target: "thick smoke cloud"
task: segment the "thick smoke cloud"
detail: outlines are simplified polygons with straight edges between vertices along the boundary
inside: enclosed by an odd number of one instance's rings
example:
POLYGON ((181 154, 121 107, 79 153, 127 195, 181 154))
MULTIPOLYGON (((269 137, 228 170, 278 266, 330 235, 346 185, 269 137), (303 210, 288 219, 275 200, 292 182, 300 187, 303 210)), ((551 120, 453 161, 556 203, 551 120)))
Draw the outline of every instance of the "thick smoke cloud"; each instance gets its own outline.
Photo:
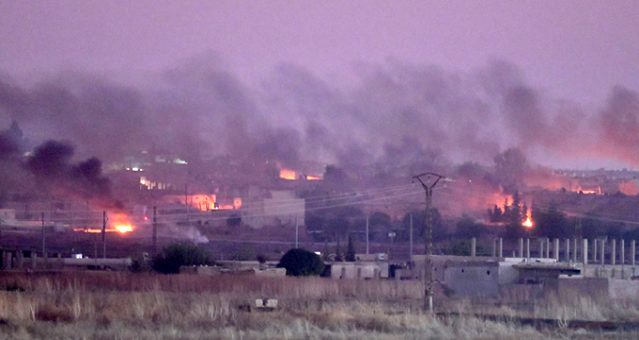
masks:
POLYGON ((121 208, 122 204, 112 197, 110 180, 102 174, 102 162, 96 158, 91 158, 78 163, 73 163, 74 148, 68 144, 56 141, 47 141, 35 149, 32 155, 27 158, 25 166, 36 178, 41 184, 48 188, 66 195, 72 195, 87 200, 93 200, 93 204, 102 207, 121 208))
POLYGON ((34 153, 24 160, 23 167, 29 171, 40 185, 50 191, 67 196, 71 196, 85 200, 90 200, 92 204, 99 207, 118 208, 123 206, 118 202, 111 196, 111 181, 102 174, 102 162, 96 158, 91 158, 78 163, 73 163, 74 148, 68 144, 56 141, 48 141, 34 149, 34 153))
POLYGON ((601 136, 603 140, 611 141, 605 147, 605 151, 613 155, 634 163, 639 159, 639 96, 637 92, 631 91, 622 87, 615 87, 612 92, 604 109, 600 112, 599 119, 599 123, 601 126, 601 136))
MULTIPOLYGON (((0 117, 6 121, 15 120, 38 142, 51 138, 72 140, 82 157, 95 155, 109 163, 144 149, 193 160, 225 155, 254 160, 276 160, 288 167, 296 167, 306 160, 338 165, 347 169, 370 169, 381 174, 409 175, 419 171, 444 169, 467 160, 489 164, 497 154, 513 147, 519 148, 528 158, 547 152, 556 156, 612 159, 637 164, 639 156, 633 152, 639 144, 639 106, 636 92, 620 87, 613 89, 610 99, 603 108, 584 108, 570 101, 553 98, 530 85, 516 66, 505 62, 493 62, 473 72, 451 72, 435 66, 425 66, 392 61, 379 65, 365 65, 353 71, 356 80, 352 86, 337 86, 299 66, 288 64, 279 65, 260 85, 246 85, 216 56, 193 59, 141 84, 125 85, 109 79, 77 73, 68 73, 41 81, 31 86, 21 86, 7 77, 0 76, 0 117)), ((88 171, 95 171, 96 165, 84 164, 88 171)), ((0 148, 10 147, 0 139, 0 148)))

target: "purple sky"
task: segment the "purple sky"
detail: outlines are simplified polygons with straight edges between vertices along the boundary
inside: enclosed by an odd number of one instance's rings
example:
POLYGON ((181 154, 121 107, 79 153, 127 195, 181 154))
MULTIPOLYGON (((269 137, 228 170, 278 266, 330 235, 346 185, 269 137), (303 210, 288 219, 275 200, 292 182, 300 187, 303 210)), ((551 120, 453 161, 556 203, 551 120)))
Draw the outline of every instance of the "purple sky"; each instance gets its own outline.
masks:
MULTIPOLYGON (((515 65, 535 91, 514 99, 513 106, 520 134, 531 140, 528 115, 535 116, 537 91, 542 104, 552 98, 578 102, 587 114, 602 111, 616 84, 632 91, 639 91, 639 1, 267 1, 0 1, 0 73, 18 80, 39 80, 66 70, 79 70, 122 80, 147 81, 157 74, 214 52, 229 70, 251 87, 273 77, 275 65, 293 63, 338 87, 359 80, 357 72, 373 64, 392 65, 395 60, 404 65, 435 65, 448 72, 450 85, 455 86, 455 77, 483 70, 495 60, 502 60, 515 65), (531 112, 519 110, 530 104, 531 112)), ((538 161, 560 165, 593 166, 592 159, 598 160, 602 166, 637 166, 637 162, 615 163, 620 160, 633 159, 639 140, 634 132, 618 131, 629 124, 615 116, 634 119, 634 92, 627 96, 621 91, 610 118, 610 144, 596 155, 580 154, 574 163, 561 163, 564 154, 575 154, 575 150, 550 152, 561 139, 547 138, 526 152, 538 161), (601 159, 602 154, 619 153, 616 159, 601 159), (627 148, 618 152, 613 143, 625 143, 627 148), (620 116, 624 109, 632 114, 620 116)), ((555 121, 541 122, 537 126, 567 132, 581 119, 577 115, 569 116, 566 112, 578 111, 568 105, 554 114, 555 121)), ((381 77, 367 90, 373 93, 362 108, 370 112, 384 105, 374 104, 387 90, 376 91, 374 86, 386 84, 381 77)), ((287 108, 275 105, 272 112, 264 110, 271 122, 288 122, 292 115, 276 115, 287 108)), ((311 110, 326 103, 320 95, 305 101, 303 87, 297 94, 311 110)), ((491 140, 499 147, 517 146, 517 137, 491 140)), ((451 115, 452 131, 473 112, 451 115)), ((283 76, 305 77, 295 70, 284 69, 283 76)), ((572 144, 579 151, 584 148, 578 137, 572 144)), ((479 139, 496 135, 489 128, 479 139)), ((602 125, 594 120, 583 128, 602 125)), ((339 112, 339 105, 324 110, 339 112)), ((491 124, 474 121, 480 128, 491 124)), ((388 111, 396 113, 402 102, 388 111)), ((400 102, 405 91, 395 96, 400 102)), ((380 113, 380 122, 384 121, 384 113, 380 113)), ((301 86, 293 86, 293 94, 301 86)), ((302 82, 314 86, 323 84, 302 82)))
POLYGON ((612 85, 619 84, 639 90, 639 4, 635 1, 609 1, 271 1, 135 1, 129 2, 107 1, 0 1, 0 69, 12 75, 29 75, 72 67, 102 73, 126 74, 158 70, 205 51, 216 51, 245 79, 259 79, 277 63, 287 61, 299 64, 322 76, 346 81, 348 77, 341 75, 359 61, 382 62, 389 57, 416 63, 439 65, 447 69, 468 70, 483 64, 493 58, 503 58, 521 67, 533 84, 556 96, 596 103, 606 96, 612 85))

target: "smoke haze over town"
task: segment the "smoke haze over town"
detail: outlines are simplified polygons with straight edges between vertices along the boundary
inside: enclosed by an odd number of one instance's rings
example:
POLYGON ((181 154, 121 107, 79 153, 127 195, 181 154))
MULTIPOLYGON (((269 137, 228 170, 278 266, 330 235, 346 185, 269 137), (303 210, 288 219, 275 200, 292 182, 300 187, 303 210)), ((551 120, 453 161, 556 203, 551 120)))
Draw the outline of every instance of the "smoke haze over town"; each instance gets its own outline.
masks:
POLYGON ((222 2, 217 6, 195 3, 178 7, 151 8, 150 14, 167 19, 163 24, 147 18, 142 4, 128 9, 127 13, 109 4, 64 2, 58 6, 4 3, 1 42, 6 47, 0 59, 0 115, 5 126, 16 120, 34 145, 50 139, 68 139, 82 156, 96 156, 109 163, 138 150, 153 148, 191 159, 227 154, 275 159, 292 168, 304 159, 347 167, 357 164, 400 168, 408 174, 415 168, 468 161, 491 163, 495 155, 509 148, 519 148, 531 160, 548 167, 595 168, 636 167, 638 159, 639 100, 637 93, 637 44, 629 38, 637 33, 630 21, 634 10, 628 4, 603 8, 597 2, 575 8, 572 3, 515 5, 489 1, 480 7, 435 3, 417 5, 417 11, 400 11, 401 5, 385 15, 380 4, 370 4, 361 10, 347 6, 338 15, 332 4, 302 6, 276 2, 267 8, 222 2), (452 19, 467 15, 475 27, 462 36, 460 21, 452 19), (294 23, 308 18, 307 29, 293 31, 278 21, 294 23), (66 8, 82 11, 86 20, 67 19, 66 8), (465 43, 480 37, 486 43, 475 50, 465 43), (601 32, 583 22, 589 17, 606 30, 601 32), (605 59, 597 54, 607 44, 614 45, 605 59), (259 29, 250 32, 242 25, 252 21, 259 29), (329 22, 338 24, 331 30, 318 29, 329 22), (281 18, 284 8, 294 13, 291 18, 281 18), (555 34, 564 38, 561 45, 553 45, 555 34), (387 24, 383 34, 374 20, 387 24), (325 45, 331 40, 337 44, 334 50, 325 45), (197 10, 199 20, 187 20, 197 10), (496 33, 493 19, 503 28, 496 33), (456 40, 455 49, 445 44, 456 40), (579 52, 578 62, 569 62, 579 52), (418 158, 422 164, 408 164, 418 158))
POLYGON ((567 99, 558 99, 537 89, 526 80, 526 74, 515 64, 498 59, 470 72, 450 71, 436 65, 414 64, 393 60, 380 64, 361 65, 352 75, 357 79, 351 87, 336 86, 299 65, 281 63, 256 87, 246 84, 214 54, 204 54, 149 78, 144 84, 127 84, 107 77, 71 71, 23 85, 5 73, 0 80, 0 105, 4 124, 18 122, 34 145, 49 139, 64 139, 75 145, 81 154, 114 162, 138 150, 154 148, 159 151, 177 154, 191 160, 228 154, 278 160, 288 167, 298 166, 301 160, 314 161, 346 167, 372 165, 413 171, 428 164, 435 166, 466 161, 491 162, 495 155, 509 148, 517 148, 540 164, 554 167, 573 165, 590 168, 605 166, 636 167, 639 157, 635 151, 639 144, 639 96, 634 89, 618 85, 609 87, 607 99, 595 105, 586 105, 567 99), (410 164, 418 159, 426 164, 410 164))
POLYGON ((290 339, 517 338, 639 338, 639 208, 639 2, 586 0, 421 0, 280 0, 258 1, 218 0, 99 0, 0 1, 0 308, 0 334, 9 338, 157 339, 192 338, 290 339))

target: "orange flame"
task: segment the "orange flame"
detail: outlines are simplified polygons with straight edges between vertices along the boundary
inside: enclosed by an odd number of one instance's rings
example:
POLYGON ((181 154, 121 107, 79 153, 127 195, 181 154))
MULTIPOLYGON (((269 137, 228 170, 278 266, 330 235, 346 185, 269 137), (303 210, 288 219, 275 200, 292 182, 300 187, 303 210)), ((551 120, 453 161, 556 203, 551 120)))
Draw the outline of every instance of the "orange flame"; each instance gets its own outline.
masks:
POLYGON ((127 224, 117 224, 114 229, 118 232, 122 234, 125 234, 133 231, 133 227, 131 225, 127 224))
MULTIPOLYGON (((117 213, 111 216, 111 221, 110 225, 105 228, 105 232, 109 233, 113 233, 126 234, 134 231, 134 227, 130 221, 129 217, 123 213, 117 213)), ((97 228, 85 227, 77 227, 72 229, 75 232, 93 233, 94 234, 102 232, 102 228, 96 227, 97 228)))
POLYGON ((233 208, 236 209, 236 210, 241 208, 242 206, 242 199, 239 197, 235 197, 233 201, 233 208))
POLYGON ((121 234, 125 234, 133 231, 133 227, 130 221, 129 216, 123 213, 117 213, 111 216, 112 221, 110 229, 121 234))
POLYGON ((293 170, 285 168, 281 168, 279 172, 279 177, 280 179, 289 180, 296 180, 297 178, 297 173, 293 170))
POLYGON ((525 228, 530 229, 534 227, 534 223, 532 219, 532 211, 530 208, 527 212, 526 217, 526 219, 522 224, 525 228))

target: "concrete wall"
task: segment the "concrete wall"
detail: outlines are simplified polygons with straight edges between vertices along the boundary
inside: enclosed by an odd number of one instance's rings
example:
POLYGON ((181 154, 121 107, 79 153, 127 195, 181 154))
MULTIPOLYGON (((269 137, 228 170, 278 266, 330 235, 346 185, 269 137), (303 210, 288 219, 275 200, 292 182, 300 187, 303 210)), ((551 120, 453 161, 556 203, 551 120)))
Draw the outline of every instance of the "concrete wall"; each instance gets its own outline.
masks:
POLYGON ((356 262, 337 262, 331 264, 331 278, 338 279, 364 279, 389 278, 389 268, 388 263, 378 263, 374 262, 372 263, 356 262))
POLYGON ((588 297, 595 300, 606 300, 609 296, 609 280, 605 278, 573 277, 561 277, 557 280, 556 289, 556 293, 559 299, 573 300, 580 297, 588 297))
POLYGON ((500 285, 511 284, 518 282, 519 278, 519 271, 512 266, 516 262, 507 261, 499 262, 498 272, 499 270, 498 282, 500 285))
POLYGON ((497 266, 493 265, 472 265, 457 264, 449 265, 444 271, 444 279, 443 284, 452 291, 455 296, 474 296, 497 297, 499 294, 499 271, 497 266))
POLYGON ((270 193, 270 198, 265 198, 257 200, 248 200, 242 204, 244 208, 241 210, 242 222, 253 228, 260 228, 266 225, 288 225, 294 227, 297 222, 299 226, 303 226, 305 222, 305 200, 301 198, 297 198, 294 191, 282 190, 272 190, 270 193))
POLYGON ((634 276, 639 275, 639 267, 635 267, 628 265, 623 266, 621 265, 608 265, 604 266, 598 265, 587 265, 584 271, 584 276, 591 277, 604 277, 616 279, 629 279, 634 276))
POLYGON ((15 209, 11 209, 3 208, 4 209, 0 209, 0 219, 1 221, 5 221, 9 220, 12 221, 16 220, 16 218, 15 209))
POLYGON ((623 300, 628 299, 636 301, 639 296, 639 281, 632 280, 610 279, 609 278, 608 283, 609 294, 610 298, 615 299, 623 300))

